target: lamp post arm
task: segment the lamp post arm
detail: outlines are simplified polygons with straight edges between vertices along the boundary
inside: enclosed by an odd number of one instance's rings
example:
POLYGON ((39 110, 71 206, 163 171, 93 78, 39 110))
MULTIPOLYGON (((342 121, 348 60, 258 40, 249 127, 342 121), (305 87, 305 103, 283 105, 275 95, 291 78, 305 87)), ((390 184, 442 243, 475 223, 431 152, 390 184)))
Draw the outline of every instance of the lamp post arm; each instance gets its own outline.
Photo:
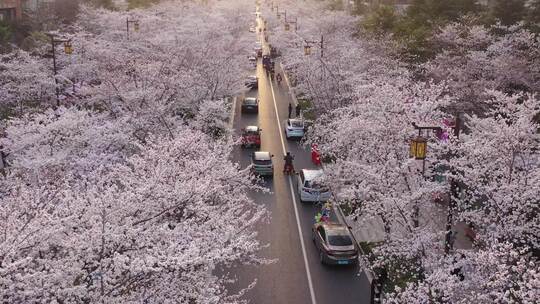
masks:
POLYGON ((442 129, 441 127, 433 126, 419 126, 414 122, 412 122, 412 125, 415 129, 420 130, 429 130, 438 131, 442 131, 442 129))

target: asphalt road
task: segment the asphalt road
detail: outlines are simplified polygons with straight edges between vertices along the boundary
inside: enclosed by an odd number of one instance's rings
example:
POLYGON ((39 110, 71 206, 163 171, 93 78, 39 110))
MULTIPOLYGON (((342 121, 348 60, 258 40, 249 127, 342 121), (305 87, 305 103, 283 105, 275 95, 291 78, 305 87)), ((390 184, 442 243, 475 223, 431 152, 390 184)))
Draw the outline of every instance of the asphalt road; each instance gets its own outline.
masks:
MULTIPOLYGON (((276 260, 274 264, 259 266, 243 266, 229 270, 238 277, 238 285, 230 286, 229 290, 235 292, 235 286, 246 286, 257 279, 257 285, 246 294, 245 298, 256 304, 274 303, 309 304, 368 304, 370 299, 368 281, 357 266, 327 266, 320 263, 318 253, 312 241, 311 230, 315 215, 321 208, 309 203, 300 203, 296 190, 295 177, 290 178, 282 174, 284 149, 291 152, 295 157, 294 165, 296 170, 315 167, 311 162, 310 153, 296 141, 287 141, 284 134, 279 131, 278 120, 283 131, 283 121, 287 119, 289 102, 293 102, 283 80, 280 86, 275 81, 271 82, 265 75, 260 58, 256 72, 259 79, 259 88, 245 93, 245 97, 258 97, 260 101, 258 114, 242 114, 240 110, 241 98, 236 103, 233 128, 239 137, 241 128, 250 125, 258 125, 262 130, 262 140, 261 151, 268 151, 275 155, 274 160, 275 172, 273 178, 265 180, 265 185, 270 189, 271 193, 254 192, 249 194, 257 203, 265 205, 271 213, 270 223, 262 223, 258 226, 259 240, 268 246, 260 253, 263 257, 276 260), (300 227, 305 250, 305 255, 302 247, 298 227, 300 227), (297 217, 295 211, 295 204, 297 208, 297 217)), ((232 159, 243 167, 250 165, 250 154, 255 150, 236 148, 232 159)))

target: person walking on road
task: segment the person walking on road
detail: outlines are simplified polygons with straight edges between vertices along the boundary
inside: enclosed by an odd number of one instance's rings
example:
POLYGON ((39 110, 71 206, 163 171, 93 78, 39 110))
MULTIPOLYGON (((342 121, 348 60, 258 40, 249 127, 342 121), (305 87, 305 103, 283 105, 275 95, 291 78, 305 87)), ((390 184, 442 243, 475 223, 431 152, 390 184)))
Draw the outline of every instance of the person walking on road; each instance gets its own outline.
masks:
POLYGON ((277 73, 276 76, 276 80, 278 85, 280 85, 282 78, 281 74, 279 73, 277 73))
POLYGON ((292 109, 292 105, 289 101, 288 112, 288 116, 289 120, 291 117, 292 109))
POLYGON ((296 117, 300 117, 301 112, 301 108, 299 104, 297 104, 295 109, 296 111, 296 117))

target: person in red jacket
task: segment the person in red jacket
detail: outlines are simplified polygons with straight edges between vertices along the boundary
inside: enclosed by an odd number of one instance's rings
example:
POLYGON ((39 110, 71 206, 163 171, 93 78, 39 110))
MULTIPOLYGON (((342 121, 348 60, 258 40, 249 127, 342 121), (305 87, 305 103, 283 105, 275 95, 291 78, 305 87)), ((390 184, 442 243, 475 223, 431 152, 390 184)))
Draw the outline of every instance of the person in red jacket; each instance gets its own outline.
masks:
POLYGON ((320 154, 318 150, 318 146, 316 144, 312 144, 311 147, 311 155, 312 161, 315 165, 319 166, 321 165, 320 154))

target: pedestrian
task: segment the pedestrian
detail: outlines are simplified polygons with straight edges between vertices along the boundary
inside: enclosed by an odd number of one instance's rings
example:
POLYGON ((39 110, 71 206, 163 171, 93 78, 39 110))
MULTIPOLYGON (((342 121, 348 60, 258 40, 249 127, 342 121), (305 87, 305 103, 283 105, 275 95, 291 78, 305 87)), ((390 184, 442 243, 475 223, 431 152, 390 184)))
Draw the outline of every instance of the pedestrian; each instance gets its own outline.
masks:
POLYGON ((301 108, 299 104, 297 104, 296 107, 296 117, 300 117, 301 112, 301 108))
POLYGON ((288 112, 288 116, 289 120, 291 117, 292 109, 292 105, 289 101, 288 112))
POLYGON ((312 144, 311 147, 311 155, 312 161, 315 165, 320 166, 321 164, 320 155, 317 144, 312 144))

